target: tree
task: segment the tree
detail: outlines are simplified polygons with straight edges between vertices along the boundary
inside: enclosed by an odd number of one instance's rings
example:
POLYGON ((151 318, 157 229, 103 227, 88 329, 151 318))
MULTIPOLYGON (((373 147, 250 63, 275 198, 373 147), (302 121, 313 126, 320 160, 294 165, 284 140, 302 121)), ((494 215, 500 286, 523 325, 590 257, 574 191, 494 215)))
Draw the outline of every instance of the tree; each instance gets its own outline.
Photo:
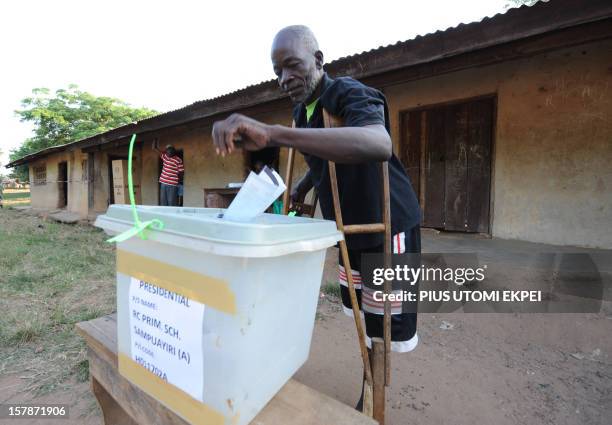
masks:
MULTIPOLYGON (((22 109, 14 112, 20 117, 20 122, 31 122, 34 126, 34 136, 27 139, 16 149, 10 151, 10 161, 15 160, 40 150, 76 141, 155 115, 156 111, 146 108, 134 108, 119 99, 108 97, 97 97, 87 92, 79 90, 78 85, 70 84, 67 89, 59 89, 52 96, 48 88, 36 88, 32 90, 32 96, 25 98, 21 101, 22 109)), ((18 166, 12 175, 23 180, 28 180, 27 166, 18 166)))

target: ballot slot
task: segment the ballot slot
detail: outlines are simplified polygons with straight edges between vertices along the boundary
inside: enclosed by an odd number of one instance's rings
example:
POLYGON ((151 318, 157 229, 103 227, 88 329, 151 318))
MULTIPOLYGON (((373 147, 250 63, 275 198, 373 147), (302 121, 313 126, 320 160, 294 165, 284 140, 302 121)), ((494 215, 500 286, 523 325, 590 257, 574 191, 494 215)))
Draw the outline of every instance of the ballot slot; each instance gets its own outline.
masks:
POLYGON ((274 170, 264 165, 264 168, 258 173, 251 171, 234 199, 224 213, 220 213, 218 217, 229 221, 246 222, 251 221, 271 206, 282 194, 285 191, 286 187, 280 175, 274 170))

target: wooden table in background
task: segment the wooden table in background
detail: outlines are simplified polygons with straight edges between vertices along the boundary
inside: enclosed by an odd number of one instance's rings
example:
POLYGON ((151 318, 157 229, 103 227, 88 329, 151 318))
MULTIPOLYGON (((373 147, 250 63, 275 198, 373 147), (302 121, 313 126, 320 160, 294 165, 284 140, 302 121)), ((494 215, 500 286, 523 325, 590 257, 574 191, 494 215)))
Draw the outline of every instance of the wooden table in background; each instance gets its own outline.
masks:
MULTIPOLYGON (((101 407, 105 425, 173 425, 177 424, 186 425, 185 421, 128 381, 118 373, 117 354, 117 328, 116 315, 110 315, 79 323, 75 326, 87 343, 91 387, 101 407)), ((375 421, 358 412, 351 407, 318 392, 292 379, 286 384, 255 418, 250 424, 258 425, 377 425, 375 421)))

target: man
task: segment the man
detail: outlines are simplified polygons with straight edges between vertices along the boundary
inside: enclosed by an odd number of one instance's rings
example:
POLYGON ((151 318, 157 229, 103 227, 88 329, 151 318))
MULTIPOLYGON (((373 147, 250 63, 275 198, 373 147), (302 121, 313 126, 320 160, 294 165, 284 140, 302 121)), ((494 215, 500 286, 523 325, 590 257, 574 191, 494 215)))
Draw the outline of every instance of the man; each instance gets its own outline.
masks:
POLYGON ((170 144, 166 145, 166 149, 163 153, 158 149, 156 140, 153 145, 153 149, 160 153, 160 157, 162 161, 162 170, 159 178, 160 188, 160 206, 178 206, 178 201, 179 183, 182 184, 184 169, 183 163, 181 159, 177 154, 175 148, 170 144))
MULTIPOLYGON (((391 198, 391 216, 394 253, 420 252, 420 211, 417 200, 405 170, 392 152, 387 105, 383 94, 350 78, 330 79, 323 70, 323 55, 312 32, 305 26, 292 26, 283 29, 275 37, 272 48, 272 64, 281 89, 288 94, 294 105, 293 115, 297 128, 265 124, 239 114, 235 114, 213 125, 213 141, 217 153, 223 156, 234 151, 236 140, 240 140, 243 147, 250 150, 282 146, 295 148, 304 154, 309 170, 296 186, 291 199, 299 202, 313 185, 318 191, 322 214, 326 219, 335 220, 327 161, 337 162, 337 177, 344 225, 382 222, 379 162, 388 160, 391 198), (344 120, 344 127, 324 129, 322 108, 344 120)), ((372 337, 382 337, 384 304, 372 298, 372 290, 360 284, 361 253, 384 252, 384 238, 382 234, 354 234, 346 237, 353 277, 364 315, 368 347, 372 337)), ((402 313, 400 307, 392 304, 392 351, 410 352, 417 345, 416 314, 402 313)), ((343 306, 346 313, 352 315, 345 270, 341 261, 339 276, 343 306)))

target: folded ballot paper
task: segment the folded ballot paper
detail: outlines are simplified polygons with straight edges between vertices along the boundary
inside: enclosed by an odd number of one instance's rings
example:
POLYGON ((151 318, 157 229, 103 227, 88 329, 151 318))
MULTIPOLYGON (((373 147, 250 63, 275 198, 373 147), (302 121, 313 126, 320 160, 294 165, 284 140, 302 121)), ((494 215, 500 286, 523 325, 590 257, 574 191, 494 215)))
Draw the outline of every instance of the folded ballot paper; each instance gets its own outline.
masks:
POLYGON ((258 175, 252 171, 249 175, 234 199, 223 215, 224 219, 230 221, 246 222, 251 220, 263 212, 285 191, 286 187, 280 175, 274 170, 265 166, 258 175))

